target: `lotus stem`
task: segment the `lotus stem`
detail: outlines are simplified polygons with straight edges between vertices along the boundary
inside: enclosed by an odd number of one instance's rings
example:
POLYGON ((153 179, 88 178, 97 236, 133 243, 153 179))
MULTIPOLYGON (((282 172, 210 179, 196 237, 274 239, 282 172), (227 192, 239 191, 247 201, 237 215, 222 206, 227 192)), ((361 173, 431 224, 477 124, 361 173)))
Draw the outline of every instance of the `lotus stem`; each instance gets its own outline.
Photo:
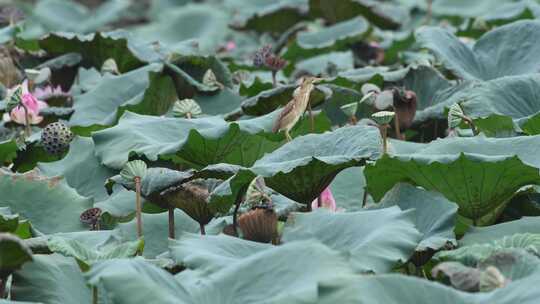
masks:
POLYGON ((470 126, 470 127, 472 131, 474 136, 480 135, 473 121, 470 117, 464 115, 460 117, 470 126))
POLYGON ((425 25, 429 25, 431 23, 432 15, 432 8, 433 0, 426 0, 427 4, 426 18, 424 23, 425 25))
POLYGON ((399 114, 398 116, 396 111, 396 115, 394 117, 394 126, 396 134, 395 134, 397 139, 402 140, 404 139, 401 133, 399 121, 399 114))
POLYGON ((357 118, 355 117, 357 116, 351 116, 349 121, 351 125, 356 125, 358 122, 357 118))
POLYGON ((139 177, 135 177, 134 182, 135 180, 136 194, 136 210, 137 230, 137 235, 139 239, 143 236, 142 223, 142 216, 141 195, 141 178, 139 177))
POLYGON ((200 231, 201 235, 206 235, 205 226, 204 224, 200 223, 200 231))
POLYGON ((364 191, 362 203, 362 208, 364 208, 365 207, 367 203, 368 193, 367 189, 364 186, 364 191))
POLYGON ((382 137, 383 143, 383 153, 386 154, 387 154, 387 130, 388 126, 386 123, 385 125, 381 125, 379 128, 382 137))
POLYGON ((175 239, 175 228, 174 207, 169 207, 168 212, 168 234, 169 238, 174 239, 175 239))
POLYGON ((233 214, 233 229, 236 236, 238 236, 239 235, 238 230, 238 222, 237 217, 238 219, 238 213, 243 197, 244 193, 247 189, 248 186, 246 186, 238 192, 235 202, 235 208, 233 214))
POLYGON ((311 105, 311 102, 308 102, 308 110, 310 118, 310 120, 311 132, 314 133, 315 131, 315 125, 313 113, 311 105))
POLYGON ((92 303, 94 304, 98 304, 98 290, 96 286, 93 286, 92 289, 92 303))
POLYGON ((5 290, 6 290, 7 279, 7 275, 6 277, 1 277, 0 280, 0 299, 5 299, 7 295, 6 294, 5 290))
POLYGON ((272 79, 273 87, 276 88, 277 86, 277 82, 276 75, 277 77, 277 72, 276 70, 272 70, 272 79))
POLYGON ((186 115, 186 119, 192 119, 192 116, 191 112, 187 112, 186 115))
POLYGON ((21 105, 23 108, 25 116, 25 138, 28 138, 31 134, 30 119, 28 109, 22 102, 21 105))

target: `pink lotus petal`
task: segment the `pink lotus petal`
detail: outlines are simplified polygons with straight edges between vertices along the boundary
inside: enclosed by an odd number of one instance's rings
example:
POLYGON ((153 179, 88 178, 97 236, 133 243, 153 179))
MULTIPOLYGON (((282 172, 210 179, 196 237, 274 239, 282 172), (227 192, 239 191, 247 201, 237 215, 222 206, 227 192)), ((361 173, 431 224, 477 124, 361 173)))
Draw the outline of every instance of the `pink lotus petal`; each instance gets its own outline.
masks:
MULTIPOLYGON (((337 209, 336 202, 330 189, 330 187, 327 187, 321 194, 321 198, 322 202, 321 203, 321 207, 326 208, 332 211, 337 211, 337 209)), ((320 208, 318 206, 318 198, 316 198, 312 203, 312 210, 320 208)))
POLYGON ((230 41, 226 43, 225 50, 228 51, 234 51, 232 50, 236 49, 236 43, 234 41, 230 41))
MULTIPOLYGON (((19 124, 26 125, 25 111, 23 107, 21 106, 17 106, 11 111, 10 116, 11 120, 19 124)), ((31 124, 39 124, 42 120, 43 122, 43 117, 39 115, 39 111, 37 112, 29 111, 28 114, 28 122, 31 124)))

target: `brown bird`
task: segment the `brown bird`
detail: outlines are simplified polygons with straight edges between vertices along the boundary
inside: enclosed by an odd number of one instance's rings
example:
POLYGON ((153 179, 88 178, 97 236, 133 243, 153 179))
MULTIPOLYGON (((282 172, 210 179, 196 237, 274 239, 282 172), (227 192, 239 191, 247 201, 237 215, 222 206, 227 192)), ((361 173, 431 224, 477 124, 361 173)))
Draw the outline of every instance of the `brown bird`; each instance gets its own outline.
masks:
POLYGON ((321 78, 309 77, 303 77, 300 85, 293 93, 293 98, 288 102, 280 113, 275 122, 272 130, 275 134, 280 131, 284 131, 288 141, 293 140, 289 133, 290 131, 295 125, 306 110, 309 103, 310 95, 315 88, 314 84, 322 80, 321 78))

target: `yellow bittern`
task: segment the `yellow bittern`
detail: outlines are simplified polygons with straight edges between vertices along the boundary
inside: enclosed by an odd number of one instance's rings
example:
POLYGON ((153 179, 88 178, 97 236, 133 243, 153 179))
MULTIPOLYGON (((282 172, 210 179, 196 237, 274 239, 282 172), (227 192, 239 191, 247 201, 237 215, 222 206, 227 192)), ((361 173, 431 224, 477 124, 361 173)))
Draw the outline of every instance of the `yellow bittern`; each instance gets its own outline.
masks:
POLYGON ((319 78, 311 77, 303 77, 299 87, 294 90, 292 100, 288 102, 278 116, 274 124, 273 129, 274 133, 281 131, 284 131, 288 141, 293 140, 289 133, 290 131, 295 125, 306 110, 308 106, 311 92, 315 89, 315 85, 313 85, 323 79, 319 78))

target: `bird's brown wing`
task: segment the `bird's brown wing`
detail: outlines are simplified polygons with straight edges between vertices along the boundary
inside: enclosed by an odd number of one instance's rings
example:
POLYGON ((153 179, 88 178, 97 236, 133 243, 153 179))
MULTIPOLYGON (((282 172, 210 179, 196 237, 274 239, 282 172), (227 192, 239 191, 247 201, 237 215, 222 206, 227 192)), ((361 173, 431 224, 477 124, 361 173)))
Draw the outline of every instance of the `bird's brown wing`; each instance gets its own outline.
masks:
POLYGON ((294 109, 295 105, 295 101, 294 99, 287 103, 278 116, 275 121, 273 127, 272 132, 275 133, 279 132, 285 125, 284 123, 285 123, 287 116, 291 114, 294 109))

